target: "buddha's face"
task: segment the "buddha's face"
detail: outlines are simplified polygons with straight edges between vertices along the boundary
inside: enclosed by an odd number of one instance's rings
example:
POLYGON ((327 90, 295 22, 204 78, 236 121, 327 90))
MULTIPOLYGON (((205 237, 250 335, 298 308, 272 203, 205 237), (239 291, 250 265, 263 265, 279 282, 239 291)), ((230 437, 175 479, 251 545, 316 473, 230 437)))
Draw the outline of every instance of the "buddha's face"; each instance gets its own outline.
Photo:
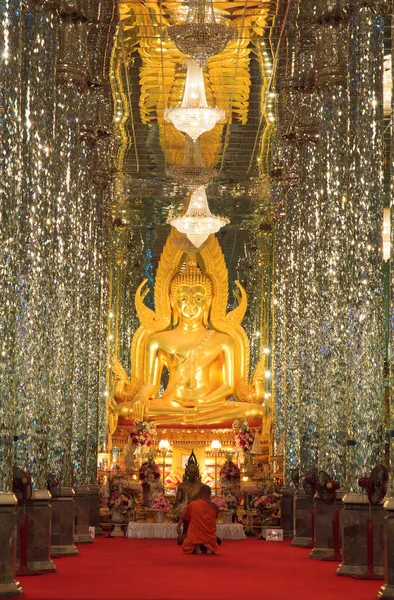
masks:
POLYGON ((198 467, 194 465, 190 465, 188 468, 187 472, 189 481, 192 482, 193 482, 197 479, 198 475, 198 467))
POLYGON ((210 298, 207 297, 205 286, 197 285, 192 286, 182 285, 178 288, 176 302, 177 310, 181 320, 185 320, 197 322, 201 322, 204 317, 204 313, 206 313, 210 303, 210 298))

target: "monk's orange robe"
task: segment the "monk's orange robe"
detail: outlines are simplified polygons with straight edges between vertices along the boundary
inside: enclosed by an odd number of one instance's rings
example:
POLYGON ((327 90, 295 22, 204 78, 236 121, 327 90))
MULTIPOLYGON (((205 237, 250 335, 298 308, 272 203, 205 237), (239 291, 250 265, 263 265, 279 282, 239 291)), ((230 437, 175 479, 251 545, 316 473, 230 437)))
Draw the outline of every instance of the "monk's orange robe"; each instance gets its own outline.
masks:
POLYGON ((210 549, 216 554, 218 549, 216 534, 216 511, 208 503, 203 500, 194 500, 188 506, 184 518, 190 522, 188 527, 186 539, 184 541, 182 547, 185 553, 193 553, 197 545, 203 545, 210 549))

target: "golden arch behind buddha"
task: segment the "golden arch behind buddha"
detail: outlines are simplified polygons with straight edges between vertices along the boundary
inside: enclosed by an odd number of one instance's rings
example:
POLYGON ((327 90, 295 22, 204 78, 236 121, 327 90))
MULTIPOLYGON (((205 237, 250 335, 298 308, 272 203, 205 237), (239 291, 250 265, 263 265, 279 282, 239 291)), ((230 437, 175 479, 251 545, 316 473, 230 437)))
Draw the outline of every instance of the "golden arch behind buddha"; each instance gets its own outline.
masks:
POLYGON ((136 305, 140 326, 133 337, 131 351, 132 377, 131 382, 118 360, 114 359, 115 390, 111 413, 112 431, 116 426, 118 417, 129 419, 151 419, 164 426, 178 425, 195 426, 210 425, 227 426, 236 418, 263 416, 262 400, 264 395, 263 382, 265 363, 264 354, 249 382, 249 342, 242 325, 247 306, 247 297, 242 285, 236 282, 238 307, 227 313, 228 295, 228 274, 223 254, 216 238, 213 234, 195 255, 186 254, 181 248, 185 237, 172 228, 162 253, 157 270, 154 293, 155 312, 145 305, 144 300, 147 293, 146 280, 139 286, 136 295, 136 305), (168 383, 160 395, 162 376, 165 369, 168 373, 168 383))

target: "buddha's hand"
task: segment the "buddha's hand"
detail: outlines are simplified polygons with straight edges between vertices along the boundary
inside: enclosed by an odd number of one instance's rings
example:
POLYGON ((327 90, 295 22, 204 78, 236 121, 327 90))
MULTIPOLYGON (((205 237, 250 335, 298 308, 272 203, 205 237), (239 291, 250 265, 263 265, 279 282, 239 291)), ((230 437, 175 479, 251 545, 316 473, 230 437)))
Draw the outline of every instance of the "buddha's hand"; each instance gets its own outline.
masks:
POLYGON ((134 399, 133 403, 133 407, 134 419, 139 421, 143 421, 144 417, 147 412, 150 398, 154 395, 155 387, 151 385, 144 385, 134 399))

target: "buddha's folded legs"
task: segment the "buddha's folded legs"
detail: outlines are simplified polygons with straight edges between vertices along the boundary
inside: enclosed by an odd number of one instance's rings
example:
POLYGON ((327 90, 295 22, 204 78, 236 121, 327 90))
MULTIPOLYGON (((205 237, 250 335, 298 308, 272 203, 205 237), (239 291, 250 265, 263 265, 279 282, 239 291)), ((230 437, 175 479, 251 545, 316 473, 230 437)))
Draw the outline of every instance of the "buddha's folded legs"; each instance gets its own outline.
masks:
POLYGON ((264 408, 259 404, 225 401, 215 408, 209 405, 205 408, 201 403, 198 408, 198 412, 194 409, 187 409, 175 407, 160 398, 152 400, 149 404, 147 416, 153 420, 157 420, 164 424, 177 423, 187 425, 214 424, 218 424, 227 420, 231 420, 248 417, 259 417, 264 415, 264 408))

